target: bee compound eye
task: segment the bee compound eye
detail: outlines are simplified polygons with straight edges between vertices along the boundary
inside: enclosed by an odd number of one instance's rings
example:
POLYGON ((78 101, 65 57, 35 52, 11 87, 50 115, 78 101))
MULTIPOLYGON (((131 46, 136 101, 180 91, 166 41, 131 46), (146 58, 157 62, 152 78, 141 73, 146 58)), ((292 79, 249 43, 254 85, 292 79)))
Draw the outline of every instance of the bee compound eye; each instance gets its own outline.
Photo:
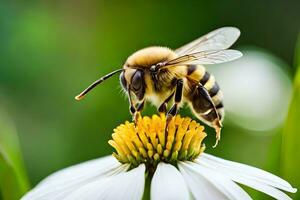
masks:
POLYGON ((134 90, 137 91, 142 87, 143 83, 143 72, 141 70, 137 70, 132 77, 131 84, 134 90))
POLYGON ((125 74, 123 70, 120 75, 120 82, 122 86, 126 91, 127 88, 127 82, 125 78, 125 74))

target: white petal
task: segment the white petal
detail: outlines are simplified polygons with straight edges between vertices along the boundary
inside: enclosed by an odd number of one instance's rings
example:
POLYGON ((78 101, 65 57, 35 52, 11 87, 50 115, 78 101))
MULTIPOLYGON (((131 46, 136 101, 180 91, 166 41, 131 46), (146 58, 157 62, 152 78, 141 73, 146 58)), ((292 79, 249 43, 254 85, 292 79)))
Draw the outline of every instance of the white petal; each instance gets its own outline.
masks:
POLYGON ((189 192, 186 184, 181 174, 180 173, 173 165, 164 163, 160 162, 162 163, 159 163, 152 179, 151 186, 151 200, 162 200, 166 199, 175 200, 182 200, 189 199, 189 192))
POLYGON ((227 172, 226 174, 230 176, 239 177, 243 179, 251 180, 272 186, 282 190, 295 193, 298 190, 294 188, 286 181, 277 176, 265 171, 254 167, 239 163, 222 159, 208 154, 203 153, 196 161, 201 164, 201 163, 205 164, 206 163, 211 167, 213 167, 219 170, 220 169, 227 172))
POLYGON ((142 199, 144 189, 145 179, 145 165, 141 164, 140 166, 129 171, 128 172, 119 174, 114 176, 108 177, 102 179, 88 184, 82 187, 75 191, 70 195, 63 200, 79 200, 86 199, 90 200, 107 199, 121 200, 122 199, 138 200, 142 199))
POLYGON ((203 167, 195 163, 191 162, 180 162, 178 165, 180 170, 188 184, 189 187, 195 199, 200 199, 211 200, 220 199, 237 200, 241 199, 246 200, 251 200, 251 197, 239 186, 229 179, 225 177, 221 174, 215 172, 209 169, 203 167))
POLYGON ((110 156, 105 157, 89 161, 69 167, 54 173, 45 179, 40 183, 32 190, 23 197, 22 196, 22 200, 49 199, 54 200, 61 199, 67 195, 72 191, 77 188, 83 185, 100 178, 114 174, 117 174, 121 172, 125 172, 128 168, 128 165, 123 165, 117 161, 114 157, 110 156))

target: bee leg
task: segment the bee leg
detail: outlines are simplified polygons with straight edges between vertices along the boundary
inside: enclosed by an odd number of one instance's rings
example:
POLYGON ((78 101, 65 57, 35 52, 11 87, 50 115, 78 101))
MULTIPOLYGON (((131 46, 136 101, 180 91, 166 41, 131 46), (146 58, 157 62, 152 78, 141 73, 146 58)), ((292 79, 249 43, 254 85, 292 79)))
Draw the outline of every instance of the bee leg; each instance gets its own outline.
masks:
POLYGON ((159 107, 158 110, 159 113, 166 113, 167 111, 167 105, 168 103, 174 95, 174 92, 172 92, 172 94, 165 100, 164 101, 159 107))
POLYGON ((178 104, 181 102, 182 98, 183 85, 183 81, 182 79, 178 79, 176 85, 176 89, 175 93, 174 104, 170 109, 167 114, 167 125, 168 123, 172 118, 174 116, 178 113, 178 104))
POLYGON ((131 116, 132 116, 132 120, 135 121, 136 109, 134 105, 130 105, 130 108, 129 108, 131 116))
POLYGON ((129 110, 132 116, 133 121, 135 121, 135 117, 137 109, 136 110, 135 103, 133 101, 131 94, 131 90, 129 85, 127 86, 127 90, 128 94, 127 92, 129 103, 130 107, 129 105, 129 110))
POLYGON ((141 116, 140 112, 143 110, 145 102, 144 97, 143 98, 143 99, 137 106, 136 108, 136 104, 133 100, 131 92, 130 86, 127 87, 128 95, 128 96, 130 107, 129 109, 132 116, 132 119, 136 124, 138 120, 141 116))
POLYGON ((216 132, 216 141, 213 147, 214 149, 218 144, 218 143, 221 138, 221 131, 222 125, 218 119, 216 119, 213 124, 215 125, 213 125, 216 132))
POLYGON ((212 110, 208 112, 210 113, 211 111, 215 119, 212 123, 212 125, 216 132, 216 142, 214 146, 213 147, 214 149, 217 145, 219 140, 220 140, 222 124, 220 119, 216 108, 208 92, 204 86, 200 84, 197 87, 197 89, 200 93, 201 96, 204 97, 207 102, 209 102, 212 109, 212 110))
POLYGON ((136 111, 137 112, 133 113, 133 120, 136 124, 138 120, 140 117, 141 119, 141 111, 142 111, 144 107, 145 101, 143 100, 142 102, 137 105, 136 111))

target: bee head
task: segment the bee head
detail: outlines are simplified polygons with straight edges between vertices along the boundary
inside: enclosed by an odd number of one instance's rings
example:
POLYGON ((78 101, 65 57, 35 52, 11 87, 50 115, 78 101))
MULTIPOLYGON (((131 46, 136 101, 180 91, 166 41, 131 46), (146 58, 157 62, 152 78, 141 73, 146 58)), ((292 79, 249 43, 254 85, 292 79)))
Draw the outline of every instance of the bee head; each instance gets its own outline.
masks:
POLYGON ((139 100, 142 100, 144 96, 145 92, 146 85, 145 84, 144 70, 140 69, 130 69, 126 68, 128 69, 124 69, 120 75, 120 83, 124 90, 128 91, 128 90, 132 91, 139 100))

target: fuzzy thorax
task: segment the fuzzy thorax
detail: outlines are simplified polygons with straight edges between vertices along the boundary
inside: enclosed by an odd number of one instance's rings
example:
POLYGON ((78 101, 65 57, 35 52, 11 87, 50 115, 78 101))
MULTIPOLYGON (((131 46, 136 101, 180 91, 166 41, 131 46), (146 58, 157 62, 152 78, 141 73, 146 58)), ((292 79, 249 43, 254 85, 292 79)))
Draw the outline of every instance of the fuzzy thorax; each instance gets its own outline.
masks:
POLYGON ((200 153, 204 151, 205 147, 202 143, 202 140, 206 137, 206 133, 204 131, 204 127, 187 117, 183 118, 178 115, 172 119, 166 128, 166 118, 164 114, 159 115, 161 116, 153 115, 152 118, 146 116, 142 118, 139 118, 136 124, 128 122, 128 121, 114 129, 114 133, 112 135, 112 139, 108 143, 117 151, 112 155, 122 163, 130 163, 132 167, 138 166, 141 163, 145 163, 147 167, 151 168, 155 167, 161 161, 176 165, 177 161, 193 160, 198 157, 200 153))

